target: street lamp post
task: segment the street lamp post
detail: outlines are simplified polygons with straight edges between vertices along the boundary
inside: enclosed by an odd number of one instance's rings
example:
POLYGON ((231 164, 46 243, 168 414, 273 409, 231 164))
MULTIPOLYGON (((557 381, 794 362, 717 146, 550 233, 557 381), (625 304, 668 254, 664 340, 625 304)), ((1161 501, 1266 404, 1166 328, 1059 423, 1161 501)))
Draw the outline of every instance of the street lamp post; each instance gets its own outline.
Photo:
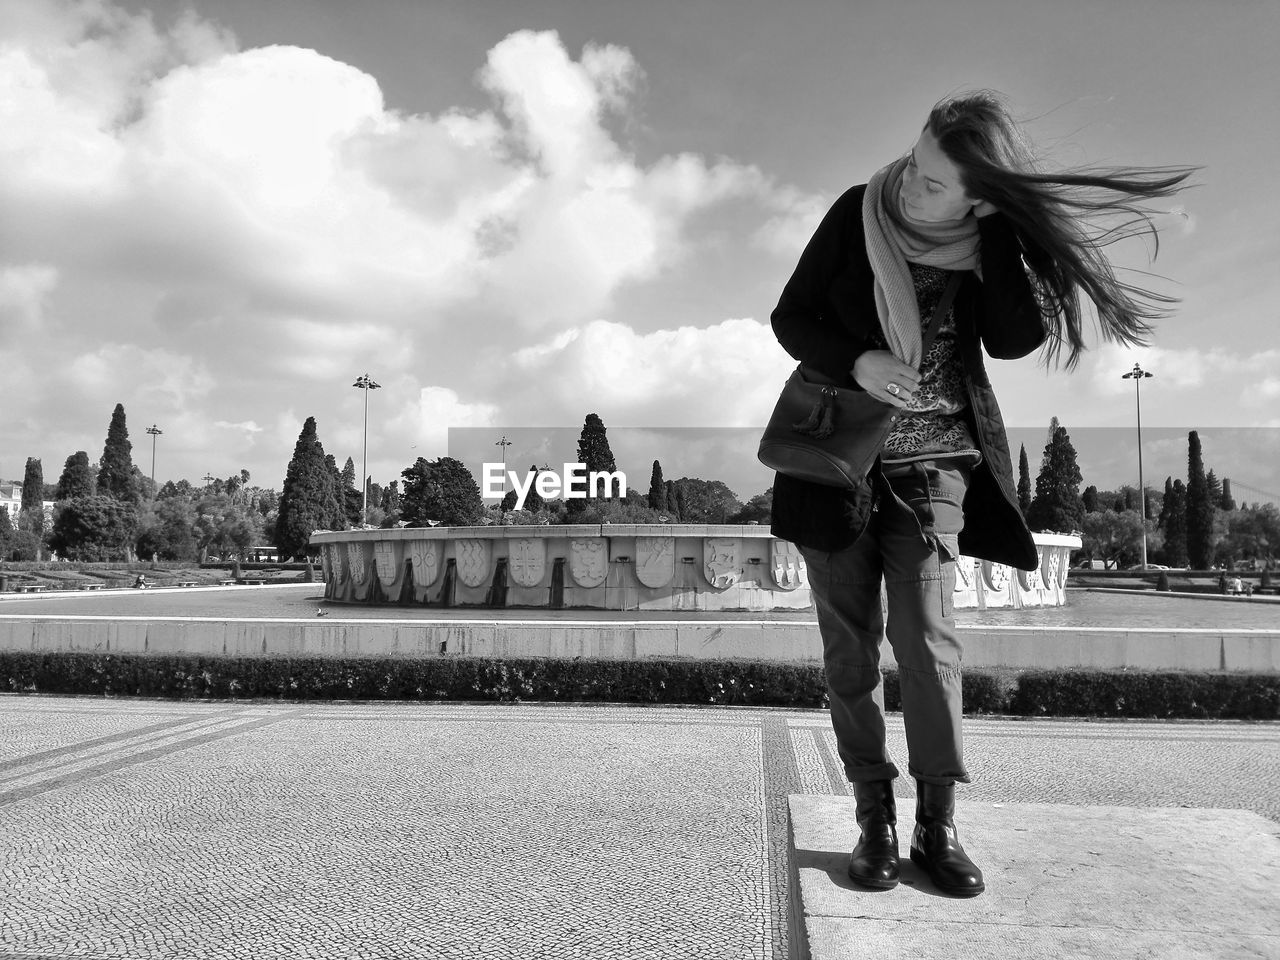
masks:
POLYGON ((503 469, 503 493, 505 499, 507 474, 506 465, 506 448, 514 444, 503 435, 501 439, 494 444, 502 447, 503 469))
POLYGON ((156 438, 164 432, 154 424, 146 429, 146 433, 152 436, 153 440, 153 452, 151 470, 151 479, 153 487, 153 494, 154 496, 155 478, 156 444, 156 438))
POLYGON ((352 386, 364 390, 364 408, 362 446, 362 510, 361 523, 362 529, 367 522, 367 500, 368 496, 367 467, 367 430, 368 396, 370 390, 378 389, 381 385, 373 381, 367 373, 361 375, 352 386))
POLYGON ((1154 374, 1142 370, 1139 364, 1135 363, 1133 370, 1123 375, 1122 379, 1134 379, 1135 385, 1138 463, 1139 473, 1139 491, 1141 526, 1141 567, 1145 570, 1147 566, 1147 538, 1145 524, 1146 520, 1145 503, 1145 489, 1143 476, 1142 455, 1140 389, 1140 380, 1147 378, 1152 378, 1154 374))

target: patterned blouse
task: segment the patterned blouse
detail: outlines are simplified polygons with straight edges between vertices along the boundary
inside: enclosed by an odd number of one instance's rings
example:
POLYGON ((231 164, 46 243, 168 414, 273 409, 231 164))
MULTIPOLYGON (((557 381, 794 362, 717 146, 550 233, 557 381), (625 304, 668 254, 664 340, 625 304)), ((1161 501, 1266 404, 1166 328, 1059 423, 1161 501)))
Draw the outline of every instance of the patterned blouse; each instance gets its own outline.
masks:
MULTIPOLYGON (((954 311, 952 307, 941 323, 930 350, 922 363, 919 389, 900 414, 888 436, 881 454, 882 463, 893 463, 959 456, 981 457, 964 416, 969 400, 962 359, 958 349, 954 311)), ((927 328, 949 278, 949 271, 910 262, 909 269, 914 283, 923 331, 927 328)), ((889 349, 881 331, 877 330, 871 339, 876 349, 889 349)))

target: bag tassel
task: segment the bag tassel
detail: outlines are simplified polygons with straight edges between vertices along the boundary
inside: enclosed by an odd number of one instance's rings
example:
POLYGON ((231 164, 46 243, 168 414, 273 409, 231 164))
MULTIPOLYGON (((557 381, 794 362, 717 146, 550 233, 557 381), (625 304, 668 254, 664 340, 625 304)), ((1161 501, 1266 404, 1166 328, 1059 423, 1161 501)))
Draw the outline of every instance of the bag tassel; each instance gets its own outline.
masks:
POLYGON ((795 432, 818 439, 825 439, 833 433, 835 428, 835 392, 825 388, 821 392, 820 399, 813 406, 804 420, 791 426, 795 432))

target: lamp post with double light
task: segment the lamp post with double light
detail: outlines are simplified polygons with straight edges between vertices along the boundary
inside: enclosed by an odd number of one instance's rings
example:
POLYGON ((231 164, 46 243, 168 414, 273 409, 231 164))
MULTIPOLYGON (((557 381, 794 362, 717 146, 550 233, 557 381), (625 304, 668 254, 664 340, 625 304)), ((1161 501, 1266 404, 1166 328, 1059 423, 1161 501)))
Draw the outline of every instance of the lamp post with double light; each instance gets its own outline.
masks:
POLYGON ((373 381, 367 373, 361 375, 351 386, 364 390, 364 408, 362 442, 362 504, 361 527, 363 528, 367 521, 368 478, 367 469, 367 429, 368 399, 369 391, 380 388, 381 385, 373 381))
POLYGON ((146 429, 146 433, 152 436, 153 440, 153 452, 151 470, 151 478, 154 497, 155 491, 155 473, 156 451, 156 438, 164 432, 154 424, 146 429))
POLYGON ((1142 379, 1154 377, 1152 373, 1142 370, 1139 364, 1135 363, 1133 370, 1123 375, 1122 379, 1133 379, 1135 384, 1137 435, 1137 444, 1139 479, 1139 491, 1141 526, 1141 567, 1145 570, 1147 566, 1147 549, 1145 488, 1143 476, 1141 426, 1140 383, 1142 379))
POLYGON ((506 460, 506 448, 514 443, 509 440, 503 435, 500 440, 494 443, 502 448, 503 470, 502 474, 503 492, 504 500, 506 493, 506 481, 507 477, 506 460))

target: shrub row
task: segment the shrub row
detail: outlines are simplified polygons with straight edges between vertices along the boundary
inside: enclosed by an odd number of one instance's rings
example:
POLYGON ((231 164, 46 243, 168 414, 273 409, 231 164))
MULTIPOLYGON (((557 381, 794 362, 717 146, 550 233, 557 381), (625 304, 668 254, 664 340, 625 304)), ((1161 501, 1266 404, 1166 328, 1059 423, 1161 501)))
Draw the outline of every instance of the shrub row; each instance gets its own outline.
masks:
MULTIPOLYGON (((825 680, 820 666, 763 661, 520 659, 445 658, 421 660, 305 658, 290 659, 11 653, 0 653, 0 692, 206 699, 613 702, 618 703, 819 707, 826 704, 825 680)), ((1051 670, 1013 674, 970 671, 964 675, 964 701, 968 713, 1008 715, 1280 720, 1280 677, 1268 675, 1051 670)), ((901 709, 898 674, 887 671, 884 688, 886 709, 901 709)))

